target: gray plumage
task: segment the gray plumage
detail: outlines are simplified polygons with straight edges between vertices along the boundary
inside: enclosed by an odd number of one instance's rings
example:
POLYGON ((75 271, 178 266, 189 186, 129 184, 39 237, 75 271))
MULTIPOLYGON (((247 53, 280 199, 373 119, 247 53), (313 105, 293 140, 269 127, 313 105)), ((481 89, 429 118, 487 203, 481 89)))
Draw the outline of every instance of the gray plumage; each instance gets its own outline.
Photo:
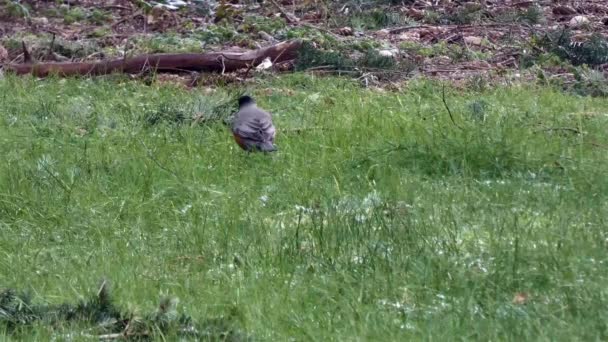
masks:
POLYGON ((275 132, 275 128, 272 122, 271 114, 257 107, 255 102, 250 96, 242 96, 239 100, 239 110, 236 114, 232 126, 232 132, 238 145, 245 150, 250 151, 258 150, 265 152, 271 152, 276 150, 274 144, 275 132))

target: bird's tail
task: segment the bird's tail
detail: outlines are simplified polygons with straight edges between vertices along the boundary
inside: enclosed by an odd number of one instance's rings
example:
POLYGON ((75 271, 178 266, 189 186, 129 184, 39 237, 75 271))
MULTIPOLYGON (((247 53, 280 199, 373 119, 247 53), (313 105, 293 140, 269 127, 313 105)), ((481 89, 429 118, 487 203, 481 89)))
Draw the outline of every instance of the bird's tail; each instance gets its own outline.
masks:
POLYGON ((265 142, 259 145, 259 149, 263 152, 273 152, 277 150, 276 146, 273 143, 269 142, 265 142))

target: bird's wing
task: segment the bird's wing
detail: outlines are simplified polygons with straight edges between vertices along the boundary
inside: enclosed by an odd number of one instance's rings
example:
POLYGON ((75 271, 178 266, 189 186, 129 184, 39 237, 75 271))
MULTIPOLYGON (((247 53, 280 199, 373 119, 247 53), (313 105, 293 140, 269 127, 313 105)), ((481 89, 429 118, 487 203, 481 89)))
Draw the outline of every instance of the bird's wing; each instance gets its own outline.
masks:
POLYGON ((270 141, 271 143, 274 139, 275 133, 275 129, 270 119, 266 119, 254 118, 252 119, 241 122, 234 127, 233 132, 244 138, 252 141, 261 143, 270 141))

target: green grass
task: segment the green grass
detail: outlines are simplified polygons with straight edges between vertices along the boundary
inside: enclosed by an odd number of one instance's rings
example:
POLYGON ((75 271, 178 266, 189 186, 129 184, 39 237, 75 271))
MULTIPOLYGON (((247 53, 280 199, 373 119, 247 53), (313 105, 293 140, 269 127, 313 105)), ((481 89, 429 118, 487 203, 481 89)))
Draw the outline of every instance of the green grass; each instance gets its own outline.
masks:
MULTIPOLYGON (((147 86, 118 78, 47 80, 7 77, 0 82, 0 287, 31 290, 36 302, 62 303, 90 293, 104 275, 112 282, 114 297, 126 309, 144 313, 156 308, 159 296, 167 294, 180 298, 180 310, 199 320, 231 314, 238 315, 242 329, 259 340, 277 341, 294 340, 608 340, 608 204, 607 99, 572 96, 547 87, 515 86, 475 92, 447 90, 447 100, 459 129, 450 121, 441 101, 441 86, 426 81, 413 82, 401 93, 365 91, 346 80, 298 75, 264 79, 252 89, 260 105, 274 112, 279 152, 273 155, 247 154, 239 150, 220 119, 193 127, 187 118, 200 112, 210 117, 231 95, 232 89, 219 89, 211 95, 160 85, 147 86), (529 300, 522 306, 511 302, 517 293, 529 293, 529 300), (150 113, 160 113, 159 120, 148 121, 150 113)), ((10 338, 45 339, 52 335, 65 336, 70 328, 36 326, 10 338)))

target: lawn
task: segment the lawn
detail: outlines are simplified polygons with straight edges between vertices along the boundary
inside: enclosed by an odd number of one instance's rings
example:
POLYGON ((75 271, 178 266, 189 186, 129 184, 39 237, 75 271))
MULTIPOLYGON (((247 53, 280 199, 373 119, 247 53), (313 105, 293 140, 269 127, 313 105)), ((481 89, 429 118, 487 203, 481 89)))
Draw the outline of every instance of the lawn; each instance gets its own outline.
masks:
MULTIPOLYGON (((608 340, 608 99, 577 96, 544 86, 514 85, 477 91, 445 88, 454 123, 443 106, 440 83, 413 81, 399 92, 364 89, 349 80, 298 74, 286 76, 269 76, 247 86, 187 90, 158 82, 148 85, 118 77, 91 79, 45 79, 4 77, 0 85, 0 287, 28 291, 36 304, 72 302, 95 292, 101 278, 109 279, 114 300, 121 309, 139 314, 155 310, 162 295, 179 298, 178 310, 198 321, 219 317, 233 317, 237 328, 259 341, 438 340, 608 340), (279 151, 272 155, 248 154, 237 148, 224 122, 236 90, 254 94, 260 105, 274 113, 279 151)), ((91 327, 80 325, 34 325, 0 330, 5 339, 61 339, 91 327)))

